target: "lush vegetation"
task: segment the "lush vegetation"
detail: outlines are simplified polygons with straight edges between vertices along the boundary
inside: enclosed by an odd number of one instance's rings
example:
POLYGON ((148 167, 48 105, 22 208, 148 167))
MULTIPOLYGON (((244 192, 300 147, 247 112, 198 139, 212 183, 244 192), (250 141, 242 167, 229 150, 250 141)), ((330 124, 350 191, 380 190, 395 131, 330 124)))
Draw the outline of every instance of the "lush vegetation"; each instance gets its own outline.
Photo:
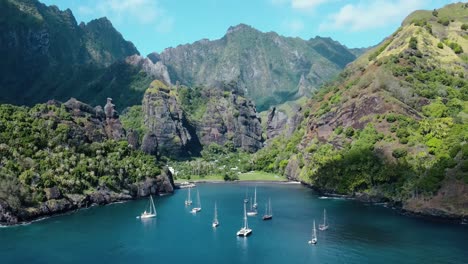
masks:
MULTIPOLYGON (((130 184, 137 182, 147 177, 155 177, 161 173, 155 158, 131 149, 126 141, 105 140, 97 142, 87 141, 83 127, 87 126, 93 117, 88 114, 84 116, 73 116, 64 106, 48 105, 43 104, 30 108, 7 105, 0 105, 0 200, 5 200, 13 207, 35 205, 45 200, 45 188, 57 186, 64 193, 80 194, 92 192, 99 186, 118 191, 122 189, 128 189, 130 184)), ((98 130, 91 133, 99 133, 98 130)))

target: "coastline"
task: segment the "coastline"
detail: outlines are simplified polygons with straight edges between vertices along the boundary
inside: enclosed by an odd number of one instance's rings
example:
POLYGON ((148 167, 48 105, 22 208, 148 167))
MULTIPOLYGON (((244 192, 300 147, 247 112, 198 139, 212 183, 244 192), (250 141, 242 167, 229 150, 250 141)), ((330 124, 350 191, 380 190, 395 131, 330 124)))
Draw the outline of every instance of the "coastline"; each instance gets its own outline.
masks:
MULTIPOLYGON (((78 207, 68 210, 55 213, 41 215, 36 218, 30 219, 31 220, 20 221, 16 223, 12 224, 8 224, 0 223, 0 228, 7 228, 11 227, 24 226, 28 225, 45 220, 56 217, 73 214, 80 211, 85 210, 96 207, 108 206, 110 205, 126 203, 128 202, 137 200, 148 197, 150 194, 145 196, 139 196, 133 197, 129 199, 123 198, 119 200, 115 200, 105 203, 97 204, 99 203, 93 203, 88 206, 78 207)), ((159 193, 155 194, 151 194, 152 195, 156 195, 160 197, 165 196, 171 195, 173 193, 159 193)))
POLYGON ((417 212, 409 210, 403 208, 402 202, 391 200, 390 198, 381 196, 374 196, 362 193, 358 193, 350 195, 338 194, 334 193, 329 190, 323 190, 311 184, 303 182, 299 183, 315 191, 323 197, 322 199, 326 199, 326 197, 358 201, 358 202, 370 204, 378 206, 383 206, 387 208, 391 209, 397 212, 402 216, 418 218, 429 221, 465 225, 463 224, 468 224, 468 216, 449 214, 440 210, 439 209, 439 214, 429 214, 421 212, 417 212))

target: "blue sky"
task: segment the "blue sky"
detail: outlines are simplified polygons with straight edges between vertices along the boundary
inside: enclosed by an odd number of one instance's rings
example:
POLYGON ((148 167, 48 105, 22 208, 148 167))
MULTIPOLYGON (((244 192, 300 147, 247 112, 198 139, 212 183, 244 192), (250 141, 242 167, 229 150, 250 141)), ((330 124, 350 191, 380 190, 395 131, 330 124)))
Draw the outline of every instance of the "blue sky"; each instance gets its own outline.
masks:
POLYGON ((161 52, 165 48, 193 42, 203 38, 214 39, 222 38, 229 26, 245 23, 265 32, 274 31, 282 35, 309 39, 316 36, 330 37, 349 47, 365 47, 376 44, 397 29, 403 19, 411 12, 418 9, 434 9, 455 1, 443 0, 287 0, 39 0, 48 5, 56 5, 61 9, 71 8, 78 22, 88 22, 93 19, 105 16, 111 20, 114 26, 128 40, 132 41, 144 56, 154 51, 161 52))

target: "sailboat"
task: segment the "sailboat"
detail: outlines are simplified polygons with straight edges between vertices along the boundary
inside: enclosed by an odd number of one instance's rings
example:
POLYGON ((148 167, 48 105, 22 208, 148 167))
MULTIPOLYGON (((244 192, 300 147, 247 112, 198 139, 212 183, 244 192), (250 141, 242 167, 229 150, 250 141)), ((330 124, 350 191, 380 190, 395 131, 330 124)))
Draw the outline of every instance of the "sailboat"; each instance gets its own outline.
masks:
POLYGON ((256 216, 257 214, 257 210, 253 208, 253 205, 250 198, 250 211, 248 212, 247 213, 248 216, 256 216))
POLYGON ((327 225, 326 216, 326 211, 324 208, 324 220, 323 224, 320 224, 319 226, 319 230, 324 231, 328 229, 329 227, 328 223, 327 225))
POLYGON ((141 214, 139 218, 142 219, 144 219, 156 217, 157 214, 156 211, 155 207, 154 202, 151 195, 150 196, 150 201, 149 208, 149 212, 146 211, 146 210, 141 214))
POLYGON ((263 220, 271 220, 273 216, 272 213, 271 205, 271 201, 269 198, 269 202, 267 207, 265 204, 265 213, 263 217, 263 220))
POLYGON ((256 209, 257 209, 258 204, 257 203, 257 187, 255 187, 254 198, 253 208, 256 209))
POLYGON ((219 224, 217 212, 217 205, 215 201, 214 216, 214 217, 213 221, 212 226, 215 227, 219 226, 219 224))
POLYGON ((199 213, 197 212, 201 211, 202 208, 201 207, 200 198, 198 188, 197 191, 197 207, 192 208, 192 213, 199 213))
POLYGON ((189 187, 188 190, 188 196, 186 200, 185 201, 185 205, 187 206, 192 204, 191 195, 191 187, 189 187))
POLYGON ((237 232, 237 236, 241 236, 246 237, 252 233, 252 228, 251 230, 248 226, 248 223, 246 209, 246 205, 244 202, 244 226, 237 232))
POLYGON ((313 223, 313 228, 312 237, 310 241, 307 242, 310 244, 316 244, 317 242, 316 230, 315 223, 315 219, 313 223))

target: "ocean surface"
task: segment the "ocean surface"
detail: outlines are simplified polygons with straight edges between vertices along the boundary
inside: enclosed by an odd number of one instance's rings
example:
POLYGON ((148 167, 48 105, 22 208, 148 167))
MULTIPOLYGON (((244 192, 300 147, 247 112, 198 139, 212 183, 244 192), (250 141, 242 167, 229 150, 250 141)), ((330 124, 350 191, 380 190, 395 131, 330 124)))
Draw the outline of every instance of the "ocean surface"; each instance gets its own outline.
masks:
MULTIPOLYGON (((220 183, 216 184, 199 184, 202 211, 194 216, 184 204, 187 194, 187 189, 177 190, 173 196, 155 197, 157 218, 142 220, 135 218, 147 207, 148 199, 91 208, 65 215, 54 217, 26 225, 0 228, 0 263, 109 263, 271 263, 380 263, 468 263, 468 226, 435 222, 418 218, 402 216, 393 210, 375 205, 368 205, 351 200, 335 199, 325 199, 302 185, 287 184, 220 183), (246 189, 252 195, 256 184, 260 215, 247 218, 254 233, 248 238, 237 237, 236 233, 242 225, 243 205, 246 189), (327 209, 330 227, 327 231, 318 231, 318 245, 309 245, 313 220, 321 224, 323 208, 327 209), (274 217, 271 221, 261 221, 267 199, 271 198, 274 217), (215 229, 211 227, 215 201, 217 201, 220 226, 215 229)), ((192 192, 192 199, 196 202, 196 192, 192 192)))

